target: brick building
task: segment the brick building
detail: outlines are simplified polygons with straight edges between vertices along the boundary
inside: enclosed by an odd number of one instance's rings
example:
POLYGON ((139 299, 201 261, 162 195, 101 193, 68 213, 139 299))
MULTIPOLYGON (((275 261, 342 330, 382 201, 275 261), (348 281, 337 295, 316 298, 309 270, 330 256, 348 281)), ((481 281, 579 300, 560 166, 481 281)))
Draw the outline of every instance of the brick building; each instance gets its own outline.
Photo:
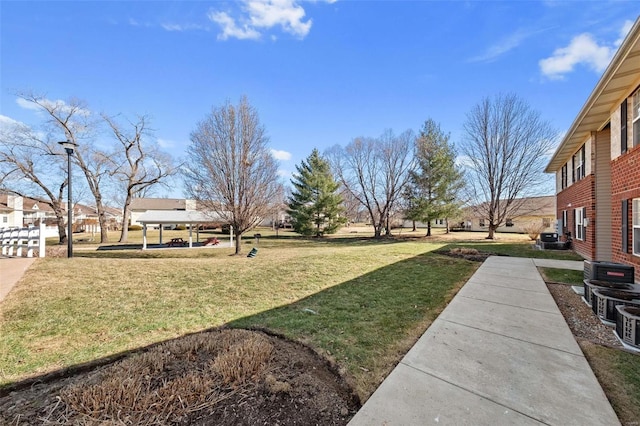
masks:
POLYGON ((640 17, 635 23, 587 100, 551 159, 545 171, 556 175, 556 204, 558 223, 564 238, 572 237, 574 250, 586 259, 619 262, 635 266, 636 281, 640 281, 640 17))

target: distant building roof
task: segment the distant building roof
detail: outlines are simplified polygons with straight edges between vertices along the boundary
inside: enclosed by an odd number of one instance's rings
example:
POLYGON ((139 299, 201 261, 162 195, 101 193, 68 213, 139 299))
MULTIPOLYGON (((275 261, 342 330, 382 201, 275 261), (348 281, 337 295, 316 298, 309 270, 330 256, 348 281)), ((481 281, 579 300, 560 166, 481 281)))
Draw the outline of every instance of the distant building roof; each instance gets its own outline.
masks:
MULTIPOLYGON (((192 200, 164 198, 134 198, 131 203, 130 208, 133 210, 187 210, 190 204, 195 204, 192 200)), ((189 210, 193 210, 193 208, 189 208, 189 210)))
MULTIPOLYGON (((556 216, 556 196, 539 196, 537 197, 532 197, 522 198, 514 200, 514 208, 508 217, 515 218, 525 216, 556 216)), ((467 209, 475 215, 479 215, 484 209, 486 203, 479 206, 472 206, 467 209)))
POLYGON ((153 210, 142 214, 137 220, 137 222, 145 224, 182 224, 203 223, 218 222, 224 220, 216 213, 212 212, 177 210, 153 210))

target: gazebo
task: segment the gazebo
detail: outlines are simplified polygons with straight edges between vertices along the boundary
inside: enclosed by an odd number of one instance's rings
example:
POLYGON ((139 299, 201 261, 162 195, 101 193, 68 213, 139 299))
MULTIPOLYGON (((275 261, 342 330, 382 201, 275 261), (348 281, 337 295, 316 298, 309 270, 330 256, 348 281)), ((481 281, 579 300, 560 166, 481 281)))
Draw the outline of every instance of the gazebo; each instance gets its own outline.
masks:
MULTIPOLYGON (((162 245, 162 231, 164 225, 175 225, 180 224, 189 225, 189 232, 188 247, 193 247, 193 225, 222 221, 219 215, 213 212, 206 212, 191 210, 153 210, 142 214, 137 221, 143 225, 143 250, 147 250, 147 227, 151 225, 159 225, 160 232, 159 237, 159 244, 162 245)), ((199 230, 197 227, 196 232, 196 241, 199 241, 199 230)), ((231 245, 233 245, 233 233, 231 229, 230 236, 231 245)))

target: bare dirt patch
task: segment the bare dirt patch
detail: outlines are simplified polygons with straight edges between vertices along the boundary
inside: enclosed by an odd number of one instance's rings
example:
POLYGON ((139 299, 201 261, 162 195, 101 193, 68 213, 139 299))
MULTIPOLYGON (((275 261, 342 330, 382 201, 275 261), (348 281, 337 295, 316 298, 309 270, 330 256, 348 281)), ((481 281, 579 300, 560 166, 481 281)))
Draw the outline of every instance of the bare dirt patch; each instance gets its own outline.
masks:
POLYGON ((456 258, 460 258, 472 261, 480 262, 484 262, 488 257, 497 255, 497 254, 479 251, 476 249, 470 248, 461 247, 457 248, 454 248, 450 250, 439 250, 433 251, 439 254, 456 258))
POLYGON ((0 390, 0 424, 23 425, 45 424, 116 425, 274 425, 345 425, 361 405, 357 397, 332 364, 307 347, 295 342, 259 331, 223 329, 190 335, 132 353, 118 361, 49 380, 30 380, 0 390))

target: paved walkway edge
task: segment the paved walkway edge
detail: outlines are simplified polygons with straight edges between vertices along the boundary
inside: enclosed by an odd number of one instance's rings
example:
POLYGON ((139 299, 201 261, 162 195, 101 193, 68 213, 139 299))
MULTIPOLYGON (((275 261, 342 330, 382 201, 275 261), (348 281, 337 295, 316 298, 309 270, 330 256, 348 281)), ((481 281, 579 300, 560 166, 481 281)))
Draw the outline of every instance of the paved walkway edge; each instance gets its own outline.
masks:
POLYGON ((0 302, 2 302, 16 284, 22 277, 24 273, 32 264, 36 258, 8 257, 0 257, 0 302))
POLYGON ((582 270, 582 262, 554 261, 507 257, 492 257, 487 259, 350 422, 350 426, 371 425, 514 425, 620 425, 617 417, 538 271, 536 266, 558 267, 582 270))

